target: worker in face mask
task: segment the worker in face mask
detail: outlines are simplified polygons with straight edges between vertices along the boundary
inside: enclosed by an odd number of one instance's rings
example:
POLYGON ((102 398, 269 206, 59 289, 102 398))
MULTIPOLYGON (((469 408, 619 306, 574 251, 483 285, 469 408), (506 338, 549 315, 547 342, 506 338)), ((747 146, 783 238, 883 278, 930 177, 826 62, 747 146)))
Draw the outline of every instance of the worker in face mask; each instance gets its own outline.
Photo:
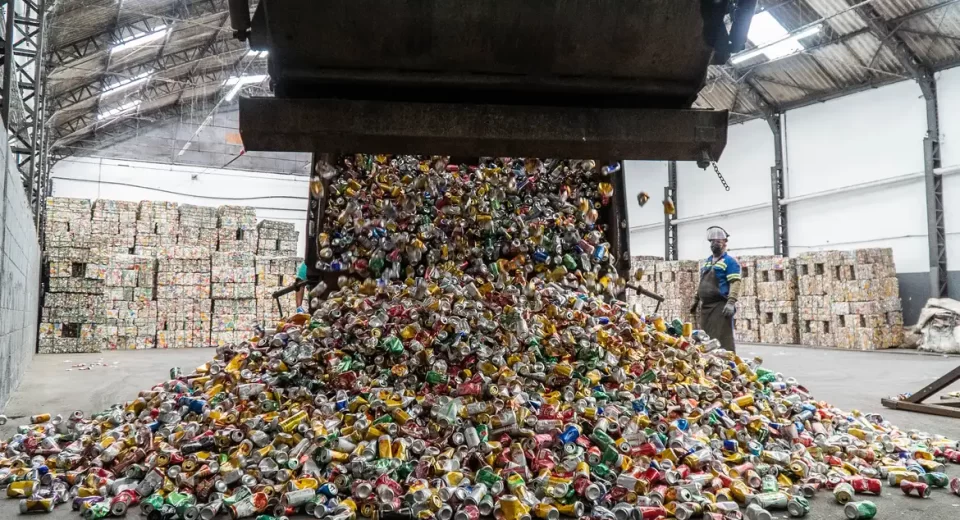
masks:
POLYGON ((736 310, 735 304, 739 297, 741 288, 741 268, 737 260, 726 252, 728 235, 722 228, 715 226, 707 229, 707 236, 711 249, 711 256, 700 263, 700 281, 696 298, 690 312, 699 317, 698 326, 712 338, 717 339, 723 348, 730 351, 735 351, 734 336, 734 317, 736 310))

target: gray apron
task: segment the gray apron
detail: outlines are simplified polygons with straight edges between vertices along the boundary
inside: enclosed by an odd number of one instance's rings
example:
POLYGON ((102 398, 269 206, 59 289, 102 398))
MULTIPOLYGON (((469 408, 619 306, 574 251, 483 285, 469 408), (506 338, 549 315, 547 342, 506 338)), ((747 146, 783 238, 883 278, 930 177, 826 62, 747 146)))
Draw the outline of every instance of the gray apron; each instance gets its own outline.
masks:
POLYGON ((698 290, 698 295, 701 305, 699 316, 699 328, 706 332, 710 337, 718 340, 722 348, 735 352, 733 318, 728 318, 723 315, 723 309, 727 302, 727 298, 721 294, 714 267, 711 263, 701 277, 698 290))

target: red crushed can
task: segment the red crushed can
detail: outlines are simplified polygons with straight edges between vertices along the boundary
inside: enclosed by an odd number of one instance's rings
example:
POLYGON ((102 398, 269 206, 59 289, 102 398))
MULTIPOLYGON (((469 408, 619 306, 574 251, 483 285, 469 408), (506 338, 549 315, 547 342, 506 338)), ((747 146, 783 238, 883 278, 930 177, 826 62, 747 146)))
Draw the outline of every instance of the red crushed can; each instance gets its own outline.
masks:
POLYGON ((869 493, 877 495, 880 495, 882 487, 882 482, 878 479, 870 478, 859 476, 855 476, 848 479, 847 480, 857 493, 869 493))
POLYGON ((124 516, 129 508, 139 503, 139 498, 134 490, 125 490, 121 492, 111 500, 110 509, 111 513, 115 516, 124 516))
POLYGON ((931 489, 926 483, 903 480, 900 485, 900 488, 903 493, 907 495, 915 495, 921 498, 928 498, 931 493, 931 489))
POLYGON ((642 520, 655 520, 659 518, 663 518, 667 517, 667 513, 666 509, 661 506, 657 506, 643 507, 644 506, 638 508, 642 520))
POLYGON ((947 458, 950 462, 955 463, 960 463, 960 451, 947 448, 949 449, 944 450, 943 454, 945 458, 947 458))

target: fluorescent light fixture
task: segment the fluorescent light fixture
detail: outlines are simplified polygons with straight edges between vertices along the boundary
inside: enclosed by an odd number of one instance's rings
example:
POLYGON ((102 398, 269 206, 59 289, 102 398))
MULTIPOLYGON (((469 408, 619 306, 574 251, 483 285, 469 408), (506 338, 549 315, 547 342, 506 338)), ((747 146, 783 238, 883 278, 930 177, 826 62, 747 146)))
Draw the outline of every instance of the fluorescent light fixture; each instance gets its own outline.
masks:
POLYGON ((232 87, 225 97, 223 101, 230 102, 237 96, 244 85, 259 83, 268 78, 268 75, 254 75, 237 77, 233 76, 227 79, 224 86, 230 86, 232 87))
POLYGON ((804 47, 799 40, 815 35, 822 29, 820 25, 811 26, 796 33, 791 34, 766 11, 754 15, 747 38, 758 48, 737 54, 730 59, 731 64, 737 64, 754 58, 762 54, 769 60, 773 60, 802 51, 804 47))
POLYGON ((131 102, 109 110, 98 115, 97 119, 100 121, 123 113, 137 108, 142 102, 141 100, 136 100, 131 102))
POLYGON ((169 30, 165 25, 160 26, 153 32, 148 33, 125 40, 111 48, 111 53, 135 47, 163 38, 169 30))
POLYGON ((247 54, 248 58, 249 57, 255 56, 259 58, 264 58, 268 56, 269 52, 270 51, 258 51, 251 49, 247 54))
POLYGON ((100 96, 102 96, 113 93, 117 91, 124 90, 140 84, 148 80, 153 72, 152 70, 133 77, 124 79, 101 92, 100 96))

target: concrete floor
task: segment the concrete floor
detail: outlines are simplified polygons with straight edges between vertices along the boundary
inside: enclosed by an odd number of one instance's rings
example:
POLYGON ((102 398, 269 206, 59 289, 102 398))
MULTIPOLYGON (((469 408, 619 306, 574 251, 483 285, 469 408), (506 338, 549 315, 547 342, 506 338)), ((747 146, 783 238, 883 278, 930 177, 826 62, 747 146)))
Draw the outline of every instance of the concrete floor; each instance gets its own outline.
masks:
MULTIPOLYGON (((856 409, 881 413, 903 429, 917 429, 944 434, 951 438, 960 439, 960 420, 883 409, 878 401, 882 396, 917 390, 958 365, 960 358, 884 352, 868 353, 757 345, 742 345, 738 350, 743 357, 761 356, 766 367, 796 378, 816 396, 846 410, 856 409)), ((126 401, 153 383, 167 380, 170 367, 179 366, 187 373, 213 355, 210 349, 105 352, 101 354, 35 356, 21 385, 2 412, 12 419, 0 431, 5 439, 15 431, 16 418, 44 412, 64 415, 76 409, 89 413, 101 410, 113 403, 126 401), (69 367, 78 363, 96 363, 102 360, 108 367, 97 366, 87 372, 69 367)), ((885 487, 883 495, 872 499, 879 507, 878 518, 927 519, 956 519, 960 514, 960 497, 936 489, 931 499, 923 500, 904 497, 898 489, 885 487)), ((828 494, 820 494, 812 502, 811 520, 831 520, 844 518, 842 510, 828 494)), ((0 501, 0 519, 18 517, 16 500, 0 501)), ((58 519, 79 518, 67 508, 62 506, 46 518, 58 519)), ((787 518, 785 512, 774 518, 787 518)), ((960 474, 960 467, 951 474, 960 474)))

